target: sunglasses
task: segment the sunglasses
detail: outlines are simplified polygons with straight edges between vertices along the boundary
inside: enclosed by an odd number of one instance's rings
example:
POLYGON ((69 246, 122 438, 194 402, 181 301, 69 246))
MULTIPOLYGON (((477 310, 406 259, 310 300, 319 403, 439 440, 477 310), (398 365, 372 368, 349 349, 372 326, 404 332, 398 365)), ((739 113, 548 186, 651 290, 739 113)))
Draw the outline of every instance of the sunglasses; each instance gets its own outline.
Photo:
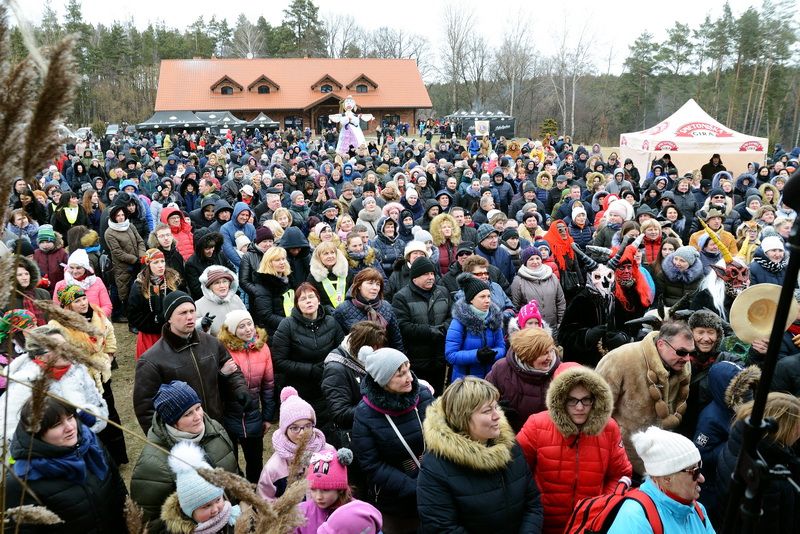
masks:
POLYGON ((676 354, 678 356, 682 358, 687 356, 692 357, 697 357, 697 351, 695 350, 688 351, 684 349, 675 349, 666 339, 662 339, 676 354))
POLYGON ((701 473, 702 465, 702 461, 700 461, 697 466, 689 469, 685 469, 681 471, 683 472, 688 473, 692 476, 692 481, 697 481, 701 473))

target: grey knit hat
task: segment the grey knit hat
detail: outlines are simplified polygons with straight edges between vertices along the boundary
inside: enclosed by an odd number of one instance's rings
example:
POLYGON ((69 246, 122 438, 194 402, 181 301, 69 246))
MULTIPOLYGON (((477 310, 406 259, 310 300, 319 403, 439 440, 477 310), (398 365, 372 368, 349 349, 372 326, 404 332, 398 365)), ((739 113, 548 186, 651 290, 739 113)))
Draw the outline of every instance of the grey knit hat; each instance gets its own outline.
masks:
POLYGON ((366 361, 365 367, 367 372, 380 386, 384 387, 388 384, 392 377, 403 364, 409 361, 407 356, 398 350, 387 347, 375 350, 368 346, 364 346, 359 351, 359 360, 366 361))
POLYGON ((684 259, 691 267, 699 258, 699 253, 695 247, 685 245, 680 247, 671 254, 678 257, 684 259))
POLYGON ((499 236, 499 232, 493 227, 486 223, 484 223, 479 226, 477 233, 477 242, 479 243, 488 237, 493 233, 498 234, 499 236))

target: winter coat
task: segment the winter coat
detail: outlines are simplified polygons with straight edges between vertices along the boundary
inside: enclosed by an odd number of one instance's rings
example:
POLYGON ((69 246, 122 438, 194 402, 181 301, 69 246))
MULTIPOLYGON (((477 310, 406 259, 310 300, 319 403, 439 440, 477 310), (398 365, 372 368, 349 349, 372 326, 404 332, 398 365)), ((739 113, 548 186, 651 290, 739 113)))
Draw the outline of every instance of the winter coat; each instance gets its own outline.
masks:
POLYGON ((178 208, 172 207, 166 207, 161 212, 160 221, 169 226, 177 246, 177 248, 184 260, 188 260, 194 252, 193 234, 192 227, 185 219, 178 208), (174 227, 168 224, 169 216, 176 212, 180 215, 181 223, 179 227, 174 227))
POLYGON ((762 249, 759 247, 755 254, 754 260, 749 264, 750 276, 750 284, 753 285, 760 283, 770 283, 779 285, 783 285, 786 272, 786 266, 788 263, 788 259, 784 259, 782 265, 784 266, 777 272, 773 272, 770 270, 780 266, 781 264, 777 264, 768 259, 762 249), (764 266, 769 266, 769 269, 764 266))
POLYGON ((185 266, 186 282, 191 296, 194 300, 198 300, 203 297, 202 286, 199 280, 200 277, 207 267, 214 265, 220 265, 231 270, 234 269, 233 265, 222 252, 223 238, 219 232, 200 231, 196 232, 194 246, 194 254, 186 261, 185 266), (214 250, 210 258, 206 258, 203 252, 205 245, 210 242, 214 242, 214 250))
POLYGON ((209 220, 204 217, 202 212, 205 207, 214 206, 217 199, 215 196, 209 196, 200 201, 200 207, 190 212, 189 216, 192 222, 193 228, 206 228, 215 222, 216 218, 209 220))
POLYGON ((375 249, 371 247, 365 250, 365 255, 361 259, 354 258, 348 251, 343 251, 348 262, 347 287, 351 286, 353 280, 358 273, 364 269, 371 267, 378 271, 382 276, 384 280, 384 288, 388 287, 389 281, 386 274, 383 270, 380 262, 377 257, 375 249))
POLYGON ((272 359, 270 350, 266 343, 267 337, 266 332, 258 327, 256 331, 256 342, 252 348, 248 348, 246 343, 229 332, 227 328, 223 328, 219 333, 218 338, 228 351, 241 371, 243 375, 253 401, 260 404, 260 408, 256 408, 245 412, 239 402, 227 402, 223 423, 229 434, 238 438, 242 438, 263 436, 263 423, 271 421, 275 412, 274 385, 274 375, 272 359))
POLYGON ((543 279, 536 278, 527 267, 520 269, 511 285, 511 299, 515 308, 519 309, 533 299, 537 300, 542 317, 556 332, 566 312, 566 302, 562 287, 549 266, 543 265, 543 269, 549 270, 550 275, 543 279))
POLYGON ((49 281, 49 286, 45 288, 51 295, 55 295, 55 289, 58 283, 64 280, 65 265, 68 263, 68 254, 64 248, 60 235, 56 234, 55 246, 51 251, 46 252, 38 248, 34 250, 33 258, 39 268, 42 278, 46 277, 49 281))
POLYGON ((53 226, 54 231, 59 233, 63 236, 67 235, 67 233, 72 227, 80 225, 88 226, 88 218, 85 209, 80 204, 77 208, 77 216, 75 221, 71 223, 67 220, 66 213, 63 208, 59 208, 52 216, 49 223, 53 226))
POLYGON ((324 362, 322 384, 322 388, 326 395, 332 423, 339 429, 346 432, 352 430, 355 409, 361 399, 360 385, 366 374, 364 363, 351 353, 348 333, 339 346, 328 354, 324 362))
POLYGON ((403 345, 416 375, 432 384, 435 388, 443 386, 445 372, 444 349, 445 337, 451 321, 450 311, 451 303, 450 295, 445 288, 434 285, 430 292, 425 292, 412 283, 395 294, 392 306, 403 340, 403 345))
POLYGON ((362 224, 367 230, 369 239, 371 240, 377 235, 377 225, 378 221, 382 216, 382 210, 376 205, 372 212, 370 212, 365 209, 361 209, 358 214, 356 224, 362 224))
POLYGON ((317 318, 312 320, 303 316, 299 309, 293 308, 290 316, 281 321, 271 341, 273 362, 279 377, 280 387, 292 386, 297 390, 300 397, 312 405, 316 413, 318 426, 322 428, 329 418, 327 402, 321 388, 321 383, 325 358, 329 352, 338 347, 344 337, 344 332, 337 321, 320 306, 317 313, 317 318))
POLYGON ((420 518, 420 533, 458 532, 469 533, 503 532, 536 533, 541 531, 543 517, 539 491, 532 477, 520 448, 515 442, 513 431, 504 417, 500 418, 500 436, 485 445, 453 430, 447 423, 439 400, 429 407, 423 427, 426 449, 417 483, 417 501, 420 518))
POLYGON ((592 243, 594 232, 595 231, 594 227, 587 223, 582 227, 578 226, 574 221, 570 220, 568 228, 570 234, 576 244, 584 251, 586 246, 592 243))
POLYGON ((250 299, 254 299, 255 295, 258 291, 257 271, 264 253, 253 243, 249 243, 247 250, 241 258, 241 262, 239 267, 238 278, 239 287, 247 294, 250 299))
POLYGON ((673 305, 685 295, 695 292, 703 278, 703 265, 699 258, 683 272, 679 271, 673 264, 673 253, 662 260, 661 269, 655 276, 656 294, 662 297, 665 306, 670 307, 673 305))
POLYGON ((167 323, 162 329, 162 337, 139 358, 136 365, 133 393, 133 406, 139 424, 143 431, 149 430, 154 411, 153 400, 160 386, 175 380, 185 381, 195 390, 201 400, 204 411, 208 416, 218 421, 224 420, 223 398, 239 399, 240 394, 249 394, 242 372, 237 370, 226 376, 218 372, 231 357, 222 344, 215 338, 202 332, 195 331, 186 339, 173 334, 167 323))
POLYGON ((518 432, 531 415, 547 410, 545 402, 547 391, 555 373, 561 362, 559 358, 555 358, 549 370, 543 371, 523 367, 513 351, 510 347, 504 358, 497 361, 486 376, 486 380, 495 385, 500 393, 500 400, 505 414, 514 431, 518 432))
MULTIPOLYGON (((777 363, 771 389, 773 391, 780 391, 790 393, 796 396, 800 396, 800 354, 792 354, 780 358, 777 363)), ((800 350, 792 344, 792 348, 796 351, 800 350)), ((787 337, 792 334, 786 334, 787 337)))
MULTIPOLYGON (((702 504, 701 505, 705 522, 700 516, 694 506, 682 504, 668 496, 649 478, 639 487, 642 491, 652 498, 658 511, 664 531, 685 534, 714 534, 715 531, 702 504)), ((632 500, 626 500, 620 508, 608 534, 626 534, 652 532, 652 529, 644 513, 644 509, 639 503, 632 500)), ((765 530, 765 532, 778 532, 771 530, 765 530)))
MULTIPOLYGON (((79 363, 73 363, 60 380, 51 380, 47 386, 47 391, 60 397, 94 415, 100 416, 89 429, 98 434, 107 426, 108 406, 86 366, 79 363)), ((5 371, 12 380, 8 381, 6 390, 0 397, 0 405, 3 409, 0 413, 0 432, 10 441, 17 428, 23 406, 31 397, 31 386, 42 374, 42 368, 26 354, 13 359, 5 371)), ((98 362, 98 366, 104 363, 110 367, 110 362, 98 362)))
MULTIPOLYGON (((281 322, 287 316, 284 306, 284 294, 290 289, 288 279, 264 273, 257 273, 256 276, 258 292, 253 297, 250 302, 250 310, 256 325, 264 327, 271 338, 281 322)), ((293 310, 293 300, 291 304, 293 310)))
POLYGON ((476 376, 481 379, 488 373, 493 365, 480 363, 477 358, 477 350, 486 346, 496 352, 495 361, 502 359, 506 352, 502 328, 502 317, 497 307, 492 304, 485 320, 479 318, 471 311, 469 303, 462 299, 453 306, 453 318, 447 331, 445 343, 445 357, 452 366, 452 381, 467 375, 476 376))
MULTIPOLYGON (((77 482, 64 477, 46 476, 33 480, 24 475, 14 476, 10 471, 6 473, 4 492, 8 508, 29 505, 41 505, 56 515, 64 522, 56 525, 15 524, 11 522, 3 531, 24 534, 102 534, 127 531, 123 511, 127 490, 118 470, 110 455, 98 439, 95 446, 102 450, 108 470, 102 480, 87 468, 85 481, 77 482), (21 478, 27 480, 24 487, 20 482, 21 478)), ((30 458, 34 461, 54 461, 65 457, 74 458, 73 448, 55 446, 33 437, 23 429, 18 429, 10 450, 10 455, 18 460, 30 458)))
POLYGON ((201 319, 207 314, 215 316, 208 333, 216 337, 223 327, 223 323, 227 315, 234 310, 246 310, 246 307, 237 293, 239 287, 237 275, 224 267, 215 266, 207 268, 200 276, 199 280, 201 285, 201 289, 203 293, 203 297, 195 302, 198 322, 198 328, 201 319), (215 271, 218 270, 223 270, 233 277, 229 289, 228 293, 225 298, 221 298, 213 293, 210 287, 208 287, 208 276, 210 271, 215 271))
POLYGON ((503 275, 509 282, 513 281, 516 274, 511 258, 508 252, 499 247, 495 251, 490 251, 479 245, 475 248, 474 253, 485 258, 492 265, 498 268, 503 275))
POLYGON ((577 502, 581 499, 611 493, 622 476, 631 476, 632 469, 621 443, 622 439, 619 427, 611 416, 614 407, 611 392, 602 377, 585 367, 577 367, 560 374, 552 383, 547 394, 549 410, 540 412, 530 417, 525 423, 517 438, 541 492, 544 509, 544 534, 559 534, 563 531, 577 502), (585 387, 595 399, 584 425, 579 427, 572 421, 565 404, 571 390, 578 385, 585 387))
MULTIPOLYGON (((167 534, 191 534, 195 532, 198 527, 198 523, 184 513, 181 508, 177 492, 174 492, 166 498, 161 508, 158 520, 158 525, 163 526, 163 532, 167 534)), ((233 534, 235 531, 233 525, 226 524, 214 534, 233 534)), ((229 522, 233 515, 229 516, 229 522)))
MULTIPOLYGON (((346 301, 335 309, 333 316, 339 323, 343 332, 349 332, 353 325, 358 322, 368 320, 366 311, 352 303, 353 297, 349 290, 345 300, 346 301)), ((397 320, 391 305, 385 300, 381 300, 376 306, 376 310, 384 319, 387 323, 386 329, 387 335, 387 346, 403 352, 405 352, 400 330, 397 320)))
POLYGON ((150 295, 144 295, 140 281, 137 279, 132 286, 127 307, 127 311, 129 323, 140 331, 147 334, 160 335, 162 327, 166 324, 163 314, 164 309, 163 302, 168 294, 174 292, 178 288, 170 288, 168 283, 166 292, 159 290, 157 293, 151 285, 150 295))
POLYGON ((143 239, 133 225, 130 223, 126 231, 115 230, 110 225, 105 232, 105 240, 112 259, 114 276, 120 300, 125 303, 128 298, 130 281, 138 274, 140 258, 144 256, 146 251, 143 239))
POLYGON ((291 272, 289 276, 289 284, 292 289, 296 288, 307 279, 309 273, 309 269, 311 254, 311 248, 305 235, 297 228, 292 226, 287 228, 280 240, 280 246, 287 251, 287 259, 291 272), (292 249, 299 249, 296 255, 289 251, 292 249))
POLYGON ((679 424, 680 416, 685 412, 692 366, 686 365, 681 372, 671 372, 665 367, 656 347, 658 331, 649 333, 642 341, 624 345, 609 352, 600 360, 596 367, 597 372, 605 378, 611 388, 615 406, 613 417, 619 424, 624 440, 626 451, 636 473, 644 474, 644 466, 630 440, 631 435, 652 425, 657 425, 667 430, 675 428, 679 424), (656 385, 666 406, 667 417, 661 418, 657 415, 655 401, 650 397, 649 389, 652 382, 656 385))
POLYGON ((242 202, 237 202, 234 207, 233 213, 230 220, 221 226, 219 231, 223 237, 223 252, 227 259, 235 266, 234 270, 238 272, 238 270, 241 259, 235 245, 236 238, 235 233, 241 230, 251 242, 255 242, 255 228, 250 221, 243 225, 239 224, 237 220, 238 215, 243 211, 248 210, 252 212, 251 208, 246 204, 242 202))
MULTIPOLYGON (((165 424, 158 414, 154 414, 152 426, 147 433, 149 443, 145 445, 133 469, 130 483, 131 497, 142 509, 145 522, 152 521, 151 527, 160 524, 159 518, 162 505, 169 495, 176 490, 175 475, 168 465, 167 456, 155 446, 170 450, 178 441, 168 432, 165 424)), ((204 451, 204 459, 213 468, 219 468, 232 473, 237 473, 238 469, 237 457, 234 455, 232 442, 220 423, 206 415, 204 416, 205 432, 197 444, 204 451)))
POLYGON ((421 387, 415 376, 411 392, 399 395, 390 393, 377 384, 370 376, 366 375, 361 383, 362 400, 355 409, 352 436, 352 450, 369 482, 366 493, 375 506, 384 514, 399 515, 413 517, 417 515, 416 489, 419 470, 390 424, 390 418, 418 461, 425 450, 422 427, 432 396, 427 387, 421 387))
POLYGON ((393 266, 396 261, 403 258, 404 248, 404 243, 398 238, 390 239, 381 233, 382 225, 380 225, 379 234, 370 241, 370 245, 375 251, 384 272, 387 276, 391 276, 393 270, 393 266))

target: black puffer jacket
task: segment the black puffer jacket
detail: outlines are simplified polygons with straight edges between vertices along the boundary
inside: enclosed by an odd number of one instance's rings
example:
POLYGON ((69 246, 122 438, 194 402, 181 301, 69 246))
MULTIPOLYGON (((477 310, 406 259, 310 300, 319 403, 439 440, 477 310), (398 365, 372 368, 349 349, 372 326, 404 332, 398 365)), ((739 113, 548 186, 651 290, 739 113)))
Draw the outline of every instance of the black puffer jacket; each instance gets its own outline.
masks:
POLYGON ((474 441, 450 428, 445 421, 440 401, 429 407, 424 426, 424 436, 427 449, 417 484, 417 500, 420 518, 420 533, 461 532, 470 533, 499 532, 518 533, 541 532, 543 521, 543 511, 539 492, 521 449, 515 441, 514 432, 504 418, 500 422, 500 436, 487 445, 474 441))
POLYGON ((324 426, 329 419, 327 402, 321 388, 324 360, 329 352, 338 347, 344 337, 344 333, 335 319, 326 312, 324 307, 320 305, 316 319, 312 320, 305 318, 297 308, 293 308, 291 315, 283 320, 275 332, 271 346, 273 362, 279 382, 278 390, 287 385, 293 386, 298 392, 299 396, 311 404, 316 413, 318 427, 324 426))
MULTIPOLYGON (((19 480, 8 471, 5 480, 5 501, 8 508, 23 505, 43 505, 65 522, 57 525, 20 525, 19 529, 12 523, 4 531, 25 534, 105 534, 111 532, 126 532, 123 508, 127 491, 117 468, 107 451, 99 444, 105 454, 108 470, 105 479, 101 480, 88 470, 85 482, 79 483, 62 478, 45 477, 27 482, 28 492, 21 486, 19 480)), ((15 432, 10 451, 13 457, 19 459, 28 458, 29 452, 32 459, 55 459, 71 454, 72 448, 54 446, 34 438, 20 425, 15 432)))
POLYGON ((254 299, 258 291, 257 271, 264 253, 253 243, 249 243, 247 252, 242 256, 238 274, 239 286, 246 292, 250 299, 254 299))
POLYGON ((225 256, 222 252, 223 236, 218 232, 213 232, 203 229, 198 229, 194 235, 194 254, 185 262, 185 273, 190 294, 195 301, 203 297, 203 293, 199 279, 204 270, 211 265, 221 265, 235 272, 235 267, 225 256), (204 248, 208 242, 213 242, 215 248, 211 257, 206 258, 203 253, 204 248))
POLYGON ((301 283, 305 282, 310 272, 310 261, 311 259, 310 246, 308 241, 299 228, 293 226, 287 228, 280 241, 280 246, 287 250, 287 261, 291 269, 291 273, 289 277, 290 288, 297 288, 301 283), (288 249, 299 249, 298 255, 293 255, 288 249))
POLYGON ((418 380, 414 378, 412 392, 400 395, 388 393, 368 375, 361 381, 361 392, 367 399, 360 402, 355 411, 352 438, 352 446, 354 454, 370 482, 367 488, 368 497, 383 513, 413 517, 417 514, 416 492, 418 469, 387 419, 388 414, 402 436, 417 458, 421 458, 425 448, 422 431, 422 425, 428 407, 432 401, 432 395, 426 387, 420 387, 418 380))
POLYGON ((360 383, 366 374, 363 364, 350 353, 349 336, 344 339, 339 347, 335 349, 325 358, 323 372, 322 387, 327 399, 331 421, 341 430, 348 431, 352 430, 355 409, 361 399, 360 383))
POLYGON ((284 293, 290 288, 287 280, 274 275, 263 273, 255 273, 255 283, 252 287, 255 291, 250 301, 250 310, 256 324, 266 329, 270 340, 269 344, 272 346, 271 338, 281 322, 286 316, 284 311, 283 300, 284 293))
POLYGON ((412 368, 417 376, 431 383, 437 392, 443 387, 445 366, 444 351, 445 337, 451 321, 451 301, 449 293, 444 287, 434 285, 432 291, 427 295, 412 282, 395 295, 392 306, 403 340, 403 345, 410 360, 412 368))
MULTIPOLYGON (((344 332, 349 332, 352 327, 358 322, 368 320, 366 311, 352 303, 353 296, 348 294, 344 302, 335 309, 333 316, 338 321, 344 332)), ((404 347, 398 324, 391 305, 385 300, 381 300, 377 306, 377 312, 384 318, 387 323, 386 329, 388 338, 387 342, 387 346, 405 353, 404 347)))

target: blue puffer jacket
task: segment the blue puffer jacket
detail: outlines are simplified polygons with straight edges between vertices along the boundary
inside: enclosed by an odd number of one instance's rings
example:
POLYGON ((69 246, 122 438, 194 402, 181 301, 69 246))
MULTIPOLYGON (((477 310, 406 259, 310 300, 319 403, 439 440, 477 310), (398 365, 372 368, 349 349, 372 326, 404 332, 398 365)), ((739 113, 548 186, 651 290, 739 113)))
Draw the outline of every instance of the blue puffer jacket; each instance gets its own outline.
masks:
POLYGON ((253 216, 252 211, 248 205, 242 202, 237 202, 234 207, 233 213, 230 220, 221 226, 220 231, 223 237, 223 251, 228 260, 234 264, 237 272, 241 261, 241 257, 236 250, 235 242, 236 238, 235 235, 237 231, 242 231, 249 238, 251 242, 255 242, 255 228, 253 224, 249 222, 243 225, 238 223, 237 218, 241 212, 247 210, 251 211, 251 220, 253 216))
MULTIPOLYGON (((346 333, 358 322, 368 320, 366 311, 352 303, 353 296, 348 292, 345 301, 334 310, 333 316, 339 323, 343 331, 346 333)), ((399 328, 391 304, 385 300, 381 300, 378 305, 376 311, 386 320, 387 324, 386 329, 388 337, 388 346, 404 353, 404 348, 399 328)))
MULTIPOLYGON (((714 534, 715 532, 703 507, 705 523, 693 506, 681 504, 663 493, 649 477, 642 485, 640 489, 653 499, 662 522, 665 533, 698 534, 714 534)), ((624 534, 653 532, 645 516, 643 507, 637 502, 632 500, 625 500, 607 534, 624 534)))
POLYGON ((448 330, 445 342, 445 356, 448 362, 453 366, 451 381, 470 375, 484 378, 492 366, 481 364, 477 358, 477 350, 485 346, 496 351, 495 361, 504 358, 506 350, 502 328, 502 317, 500 312, 494 304, 491 305, 487 318, 482 321, 470 310, 470 305, 463 299, 456 303, 453 309, 453 319, 448 330))
POLYGON ((585 250, 586 245, 591 244, 595 228, 587 223, 582 228, 578 226, 572 221, 570 221, 568 228, 570 234, 576 244, 583 250, 585 250))
POLYGON ((386 221, 386 217, 382 217, 379 221, 377 227, 377 234, 369 243, 375 250, 384 272, 387 277, 391 275, 394 263, 403 256, 405 244, 402 239, 398 238, 391 240, 383 234, 383 227, 386 221))
POLYGON ((764 267, 762 263, 774 264, 765 255, 760 247, 755 251, 754 260, 749 264, 750 274, 750 281, 751 285, 762 283, 770 283, 779 285, 783 285, 786 270, 785 267, 777 273, 771 272, 764 267))

